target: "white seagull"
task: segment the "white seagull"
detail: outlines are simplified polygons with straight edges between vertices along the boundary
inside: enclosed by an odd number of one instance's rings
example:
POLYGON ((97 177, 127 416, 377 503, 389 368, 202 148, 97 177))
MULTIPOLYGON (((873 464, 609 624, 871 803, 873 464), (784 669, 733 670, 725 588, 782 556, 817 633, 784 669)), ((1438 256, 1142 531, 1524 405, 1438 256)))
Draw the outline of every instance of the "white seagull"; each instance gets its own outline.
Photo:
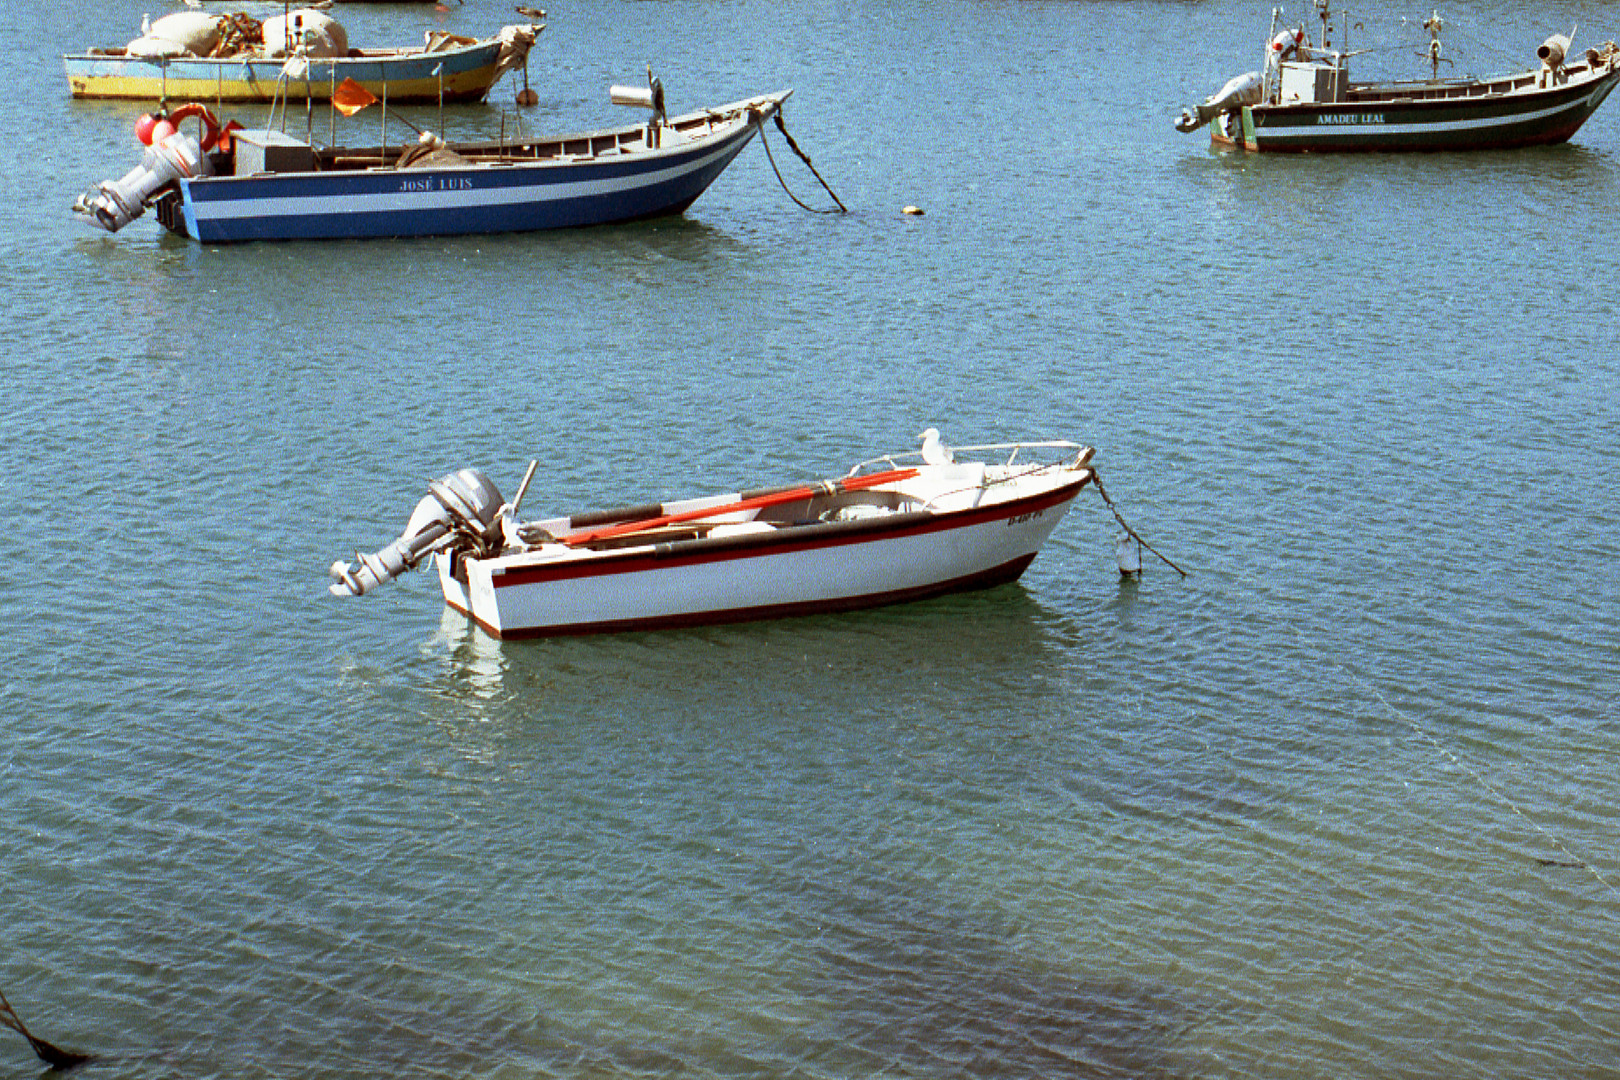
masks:
POLYGON ((917 437, 922 440, 921 456, 925 464, 932 465, 941 465, 953 463, 954 457, 950 449, 941 442, 940 434, 937 428, 929 427, 917 437))

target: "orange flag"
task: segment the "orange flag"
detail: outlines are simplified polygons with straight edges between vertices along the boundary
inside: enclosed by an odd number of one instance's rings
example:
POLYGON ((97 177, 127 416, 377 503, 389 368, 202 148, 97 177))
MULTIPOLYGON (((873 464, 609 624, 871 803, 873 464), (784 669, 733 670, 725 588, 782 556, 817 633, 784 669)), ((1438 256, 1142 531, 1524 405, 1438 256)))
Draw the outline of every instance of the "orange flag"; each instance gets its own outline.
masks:
POLYGON ((379 100, 364 87, 350 78, 346 78, 335 89, 332 96, 332 105, 345 115, 351 117, 379 100))

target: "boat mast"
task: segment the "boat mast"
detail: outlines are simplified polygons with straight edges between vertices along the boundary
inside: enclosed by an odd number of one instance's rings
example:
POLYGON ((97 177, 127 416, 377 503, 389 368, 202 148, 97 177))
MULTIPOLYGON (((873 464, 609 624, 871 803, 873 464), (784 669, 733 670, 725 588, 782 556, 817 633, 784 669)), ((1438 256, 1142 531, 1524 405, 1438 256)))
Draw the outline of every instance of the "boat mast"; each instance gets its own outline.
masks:
POLYGON ((1442 49, 1440 39, 1440 34, 1443 27, 1443 20, 1435 9, 1429 19, 1422 26, 1431 33, 1431 42, 1429 48, 1432 72, 1430 81, 1438 81, 1438 66, 1441 59, 1442 49))
POLYGON ((1266 40, 1262 69, 1262 101, 1272 101, 1272 73, 1274 52, 1273 45, 1275 41, 1277 32, 1277 25, 1281 12, 1280 7, 1274 7, 1272 12, 1271 25, 1266 40))

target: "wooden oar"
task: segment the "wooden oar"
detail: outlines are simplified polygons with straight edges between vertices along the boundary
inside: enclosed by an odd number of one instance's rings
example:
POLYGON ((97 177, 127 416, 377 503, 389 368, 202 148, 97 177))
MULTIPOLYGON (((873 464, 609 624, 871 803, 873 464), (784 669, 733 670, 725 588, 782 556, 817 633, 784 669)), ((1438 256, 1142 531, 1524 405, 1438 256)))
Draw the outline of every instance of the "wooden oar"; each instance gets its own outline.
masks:
POLYGON ((917 468, 903 468, 837 480, 803 485, 730 503, 614 525, 561 537, 562 542, 571 546, 583 546, 601 540, 653 529, 672 524, 809 499, 815 496, 861 490, 907 479, 919 475, 917 468))

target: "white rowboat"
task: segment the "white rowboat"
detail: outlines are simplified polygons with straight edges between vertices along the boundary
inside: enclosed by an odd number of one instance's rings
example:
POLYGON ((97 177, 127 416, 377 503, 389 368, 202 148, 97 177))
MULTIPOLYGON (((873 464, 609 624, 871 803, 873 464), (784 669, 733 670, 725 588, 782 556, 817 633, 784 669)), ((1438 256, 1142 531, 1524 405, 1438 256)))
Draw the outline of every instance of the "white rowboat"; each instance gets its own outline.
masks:
POLYGON ((377 552, 333 565, 331 592, 339 596, 360 596, 434 555, 445 601, 499 638, 644 630, 853 610, 1004 584, 1020 577, 1082 488, 1094 479, 1091 448, 1067 441, 1020 442, 945 449, 931 428, 921 450, 862 461, 842 478, 525 522, 515 516, 534 466, 513 503, 506 503, 484 474, 468 468, 432 483, 399 540, 377 552))

